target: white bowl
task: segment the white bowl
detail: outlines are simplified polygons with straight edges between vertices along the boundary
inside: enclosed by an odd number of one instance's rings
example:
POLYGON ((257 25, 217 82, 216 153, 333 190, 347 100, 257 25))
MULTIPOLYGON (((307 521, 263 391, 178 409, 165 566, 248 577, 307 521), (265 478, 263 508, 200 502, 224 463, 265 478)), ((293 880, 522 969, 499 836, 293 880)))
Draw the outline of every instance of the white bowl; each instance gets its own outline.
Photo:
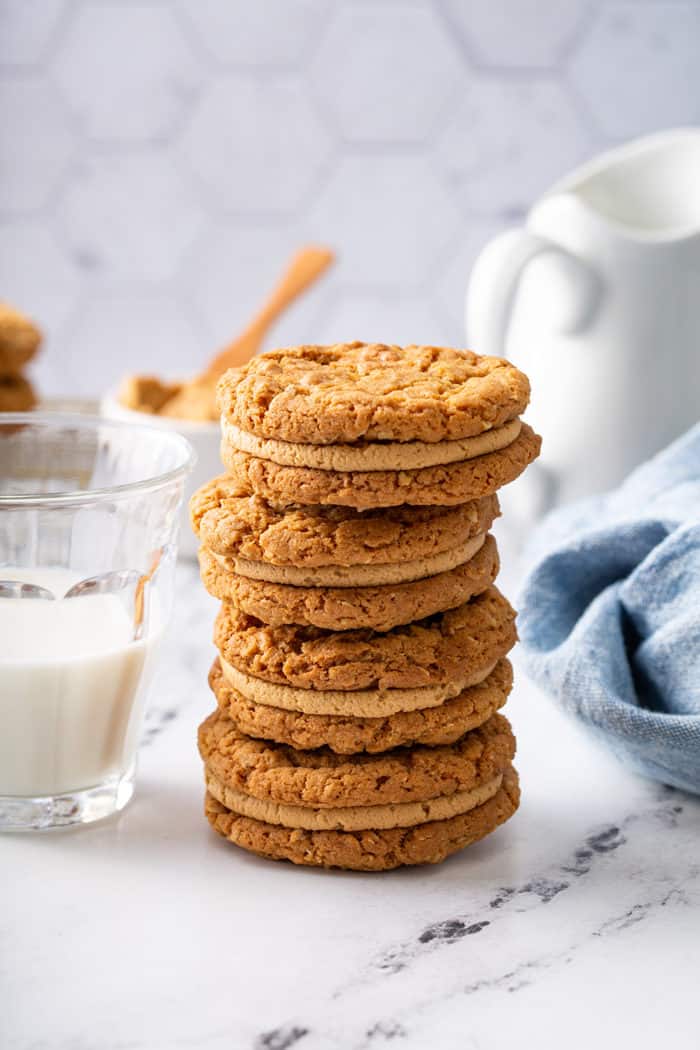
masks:
POLYGON ((218 422, 198 422, 168 418, 148 413, 138 412, 124 407, 118 400, 116 394, 110 393, 103 398, 100 404, 100 412, 105 418, 144 423, 154 427, 175 431, 185 437, 195 450, 197 461, 186 483, 180 530, 179 551, 182 557, 195 559, 198 551, 198 542, 191 528, 188 507, 189 498, 196 490, 213 477, 223 472, 220 456, 220 430, 218 422))

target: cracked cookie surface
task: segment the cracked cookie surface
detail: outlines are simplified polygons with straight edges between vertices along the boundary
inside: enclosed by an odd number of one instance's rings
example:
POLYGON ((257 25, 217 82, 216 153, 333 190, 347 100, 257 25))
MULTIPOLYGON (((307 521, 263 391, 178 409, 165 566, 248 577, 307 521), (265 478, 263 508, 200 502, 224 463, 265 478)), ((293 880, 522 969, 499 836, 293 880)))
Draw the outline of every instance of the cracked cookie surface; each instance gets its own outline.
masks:
POLYGON ((498 714, 449 745, 403 747, 379 754, 340 755, 327 748, 305 751, 269 741, 252 738, 242 733, 220 710, 216 710, 200 725, 198 738, 200 753, 207 769, 222 783, 257 799, 322 808, 329 807, 370 806, 428 800, 471 789, 491 781, 505 770, 515 754, 515 741, 508 719, 498 714))
POLYGON ((355 343, 326 346, 302 346, 270 351, 225 374, 218 384, 218 401, 222 419, 260 438, 315 445, 348 444, 362 440, 435 442, 477 435, 517 417, 527 405, 530 393, 528 380, 515 366, 500 358, 478 356, 471 351, 427 346, 397 346, 355 343))
POLYGON ((343 506, 308 506, 265 499, 227 475, 221 475, 201 487, 189 501, 192 525, 202 544, 214 553, 282 566, 306 566, 387 564, 437 555, 487 531, 500 512, 496 495, 450 507, 434 506, 420 507, 402 506, 362 513, 343 506))
POLYGON ((381 633, 370 630, 336 631, 289 625, 272 627, 226 603, 222 604, 215 624, 214 641, 224 659, 248 675, 274 683, 316 690, 410 689, 443 684, 462 679, 465 672, 490 667, 509 652, 517 639, 514 610, 497 588, 492 586, 482 594, 455 609, 381 633))

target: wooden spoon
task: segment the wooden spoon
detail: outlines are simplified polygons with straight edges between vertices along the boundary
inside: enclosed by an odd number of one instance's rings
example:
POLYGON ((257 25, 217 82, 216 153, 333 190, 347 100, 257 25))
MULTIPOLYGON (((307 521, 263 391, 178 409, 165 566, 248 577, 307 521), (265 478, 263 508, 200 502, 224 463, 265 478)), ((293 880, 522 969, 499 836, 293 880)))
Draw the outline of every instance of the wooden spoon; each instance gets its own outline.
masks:
POLYGON ((333 252, 323 247, 309 246, 297 252, 264 306, 241 334, 213 358, 206 370, 190 382, 183 385, 161 408, 160 414, 174 418, 212 419, 212 404, 216 382, 227 369, 243 365, 257 353, 269 329, 283 311, 332 264, 335 257, 333 252))

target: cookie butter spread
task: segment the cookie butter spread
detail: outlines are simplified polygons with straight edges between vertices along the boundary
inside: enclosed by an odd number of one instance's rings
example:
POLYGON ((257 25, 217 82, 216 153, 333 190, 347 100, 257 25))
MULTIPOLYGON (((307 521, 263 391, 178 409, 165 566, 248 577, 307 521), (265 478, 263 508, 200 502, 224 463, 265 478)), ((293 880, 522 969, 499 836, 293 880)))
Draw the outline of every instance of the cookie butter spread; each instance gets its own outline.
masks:
POLYGON ((209 422, 218 420, 218 412, 215 401, 215 382, 201 379, 188 382, 177 382, 167 383, 154 376, 144 375, 126 377, 119 392, 118 399, 121 405, 133 411, 201 422, 209 422))

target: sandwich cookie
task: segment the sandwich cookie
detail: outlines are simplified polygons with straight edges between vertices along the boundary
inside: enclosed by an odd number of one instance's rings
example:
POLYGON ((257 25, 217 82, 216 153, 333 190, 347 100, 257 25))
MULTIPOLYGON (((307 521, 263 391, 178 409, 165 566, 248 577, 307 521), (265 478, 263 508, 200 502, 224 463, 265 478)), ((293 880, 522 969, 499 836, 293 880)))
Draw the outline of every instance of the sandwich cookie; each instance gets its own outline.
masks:
MULTIPOLYGON (((342 586, 299 586, 251 578, 232 571, 226 560, 201 547, 199 555, 201 578, 210 594, 273 626, 287 624, 308 625, 328 629, 349 630, 367 627, 381 632, 456 607, 489 587, 497 575, 499 563, 495 540, 490 536, 473 538, 459 552, 466 560, 455 567, 431 576, 419 567, 414 570, 421 578, 392 585, 354 586, 350 579, 342 586)), ((313 581, 315 572, 311 569, 308 579, 313 581)))
POLYGON ((220 792, 219 800, 228 808, 267 822, 318 830, 361 830, 369 828, 407 826, 433 819, 435 811, 396 810, 407 803, 435 804, 443 817, 456 815, 455 806, 472 808, 469 793, 486 791, 495 795, 499 779, 515 754, 515 740, 508 720, 499 713, 452 744, 436 747, 399 748, 380 754, 338 755, 325 747, 307 752, 265 740, 253 739, 240 732, 218 709, 201 724, 198 735, 199 749, 206 768, 210 793, 220 792), (278 814, 282 819, 276 819, 275 807, 282 807, 278 814))
MULTIPOLYGON (((268 501, 225 474, 207 483, 194 494, 190 502, 192 527, 202 544, 213 554, 233 559, 229 566, 242 574, 262 578, 266 569, 305 572, 311 569, 346 572, 363 567, 379 567, 382 573, 389 567, 424 562, 453 552, 488 531, 500 511, 496 495, 450 507, 432 506, 421 507, 401 506, 361 513, 342 506, 309 506, 268 501)), ((280 582, 298 582, 289 578, 280 582)))
POLYGON ((226 807, 207 791, 205 799, 205 814, 212 828, 225 839, 251 852, 270 859, 286 860, 299 865, 362 871, 378 871, 389 870, 402 866, 441 862, 449 856, 489 835, 516 812, 520 798, 518 776, 512 766, 503 773, 500 787, 490 799, 463 813, 446 819, 431 821, 406 828, 354 831, 318 831, 289 828, 240 815, 226 807))
POLYGON ((362 511, 405 504, 412 506, 453 506, 491 495, 500 488, 516 479, 539 454, 542 440, 528 425, 523 423, 516 438, 504 448, 468 459, 431 467, 358 471, 343 471, 281 465, 222 444, 222 458, 232 479, 238 484, 273 502, 294 502, 299 504, 346 506, 362 511))
POLYGON ((199 745, 204 764, 207 791, 206 812, 214 828, 230 840, 263 855, 306 864, 380 870, 404 864, 437 861, 489 832, 513 814, 518 802, 517 778, 511 766, 516 744, 506 718, 497 715, 450 746, 403 748, 376 756, 358 755, 349 760, 324 749, 306 752, 246 738, 218 711, 200 726, 199 745))
POLYGON ((268 459, 282 466, 305 467, 344 472, 357 471, 417 469, 472 459, 507 447, 518 437, 522 425, 519 418, 477 436, 433 442, 362 442, 344 445, 322 445, 300 444, 259 438, 229 423, 222 422, 222 446, 224 450, 239 450, 259 458, 268 459))
POLYGON ((493 585, 483 593, 455 609, 381 633, 371 630, 336 631, 296 625, 271 626, 223 602, 215 623, 214 638, 228 682, 250 700, 313 714, 347 714, 348 693, 352 694, 354 716, 370 717, 436 706, 486 678, 499 659, 507 655, 517 639, 514 609, 493 585))
MULTIPOLYGON (((509 661, 501 659, 481 683, 466 688, 454 697, 434 706, 371 716, 354 714, 354 692, 339 696, 333 706, 344 712, 336 714, 310 713, 279 707, 246 696, 232 686, 218 658, 210 669, 209 682, 220 710, 245 734, 304 750, 326 746, 338 754, 379 753, 401 746, 420 744, 433 746, 452 743, 469 731, 483 724, 505 703, 512 686, 512 669, 509 661)), ((265 696, 265 683, 261 681, 258 696, 265 696)))
POLYGON ((411 443, 432 444, 477 437, 517 418, 528 404, 530 389, 526 375, 501 358, 478 356, 470 351, 426 346, 401 347, 357 342, 330 346, 303 346, 269 352, 224 375, 217 386, 224 435, 244 434, 261 440, 308 446, 356 445, 360 443, 411 443))

